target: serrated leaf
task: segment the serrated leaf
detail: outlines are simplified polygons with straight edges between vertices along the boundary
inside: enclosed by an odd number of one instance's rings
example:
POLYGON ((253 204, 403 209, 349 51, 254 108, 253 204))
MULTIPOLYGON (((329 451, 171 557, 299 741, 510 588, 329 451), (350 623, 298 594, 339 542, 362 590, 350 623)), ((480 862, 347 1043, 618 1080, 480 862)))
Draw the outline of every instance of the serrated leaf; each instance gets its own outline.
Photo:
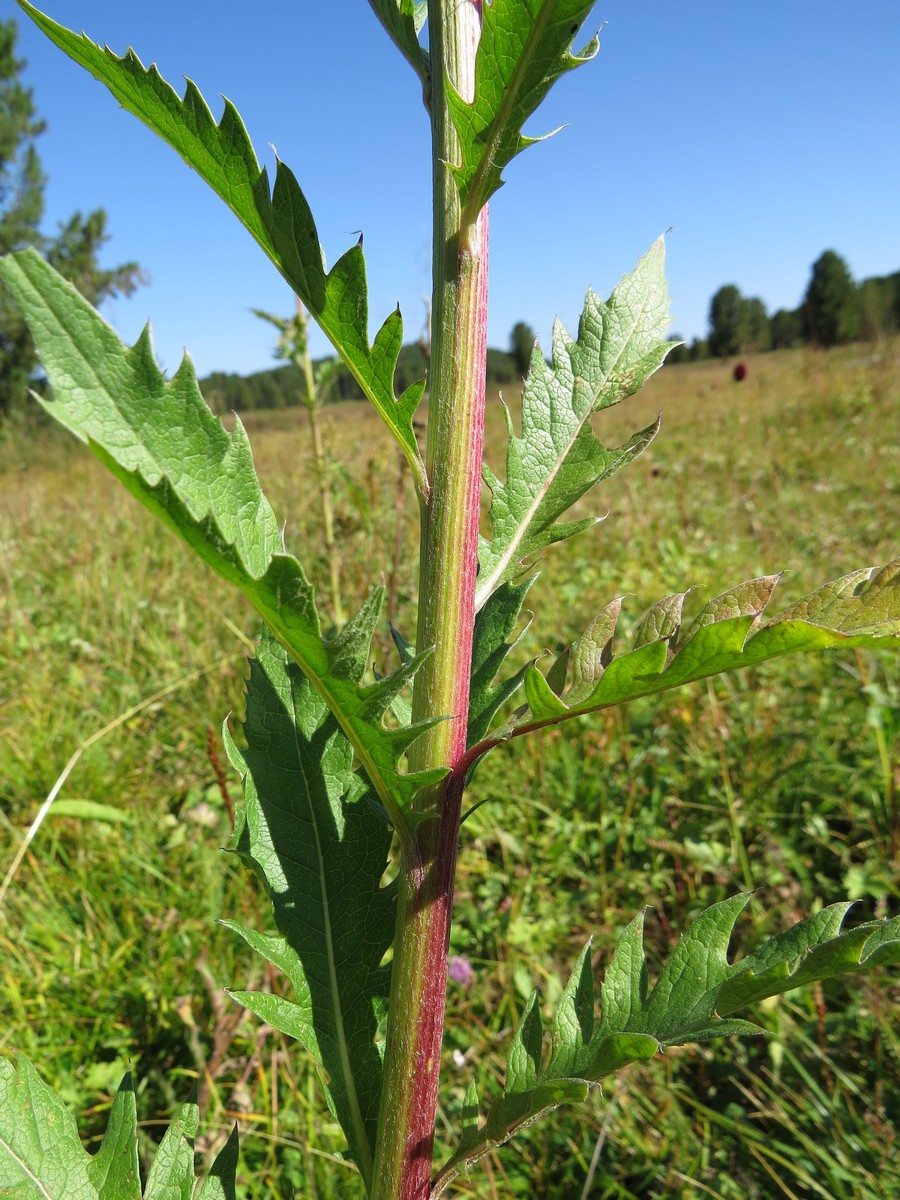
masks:
POLYGON ((478 1126, 479 1104, 476 1084, 473 1080, 468 1084, 461 1114, 461 1147, 465 1149, 474 1144, 478 1138, 478 1126))
MULTIPOLYGON (((12 1059, 0 1058, 0 1195, 11 1200, 142 1200, 192 1200, 198 1183, 194 1167, 194 1142, 199 1122, 199 1110, 193 1100, 178 1107, 154 1156, 146 1185, 142 1193, 139 1169, 135 1096, 130 1074, 126 1075, 115 1097, 101 1146, 93 1158, 81 1145, 74 1116, 24 1057, 17 1055, 12 1059)), ((195 1200, 236 1200, 235 1178, 238 1155, 237 1130, 233 1131, 201 1185, 195 1200)))
POLYGON ((828 584, 766 622, 761 616, 779 578, 775 575, 746 582, 709 602, 685 632, 678 636, 681 596, 666 597, 640 622, 632 650, 612 655, 592 690, 573 688, 559 696, 536 667, 530 667, 525 677, 525 692, 531 713, 500 732, 503 737, 515 736, 534 726, 605 708, 727 671, 757 664, 787 653, 855 647, 900 649, 900 559, 886 565, 858 571, 828 584))
POLYGON ((141 1186, 138 1153, 137 1118, 135 1093, 130 1071, 124 1078, 114 1099, 104 1136, 99 1149, 88 1165, 88 1175, 101 1200, 141 1200, 141 1186))
POLYGON ((640 1032, 654 1037, 663 1045, 675 1044, 672 1039, 686 1040, 692 1027, 704 1027, 709 1023, 720 987, 735 969, 728 964, 727 953, 732 930, 737 919, 750 900, 749 893, 727 899, 702 913, 681 937, 659 976, 655 986, 637 1014, 632 1014, 626 1027, 626 1032, 640 1032))
POLYGON ((176 1110, 160 1144, 156 1151, 146 1184, 144 1200, 192 1200, 196 1179, 194 1169, 194 1142, 199 1124, 199 1110, 194 1100, 181 1104, 176 1110))
POLYGON ((240 930, 242 937, 288 974, 295 988, 294 1002, 266 994, 231 993, 281 1031, 298 1038, 320 1064, 333 1107, 365 1180, 371 1177, 381 1083, 381 1053, 376 1043, 377 1015, 388 995, 391 971, 380 964, 394 936, 394 896, 379 886, 389 860, 392 831, 364 799, 353 769, 353 749, 322 701, 273 636, 264 633, 249 678, 244 732, 248 749, 239 752, 231 740, 227 749, 244 780, 244 805, 236 828, 235 847, 266 881, 279 939, 240 930))
POLYGON ((182 99, 152 66, 146 69, 132 49, 122 57, 53 21, 24 0, 16 2, 56 45, 107 87, 120 104, 165 140, 210 186, 232 210, 308 308, 398 442, 409 464, 420 495, 426 495, 428 487, 411 420, 424 392, 424 380, 411 385, 398 399, 394 392, 394 374, 402 341, 402 320, 398 311, 387 318, 370 347, 368 338, 368 297, 364 259, 361 244, 346 252, 329 274, 309 206, 291 171, 279 161, 271 194, 266 170, 260 168, 246 129, 233 105, 227 99, 220 122, 216 122, 198 89, 189 79, 182 99))
POLYGON ((572 646, 566 646, 557 656, 547 671, 545 678, 547 686, 553 694, 559 696, 565 691, 568 675, 568 667, 572 652, 572 646))
POLYGON ((214 570, 244 593, 288 650, 338 720, 380 799, 403 837, 404 812, 416 790, 444 773, 399 774, 398 760, 427 724, 387 730, 381 722, 388 705, 414 674, 423 656, 373 685, 360 684, 381 604, 381 590, 375 591, 361 611, 333 639, 323 640, 312 588, 296 558, 284 552, 281 531, 257 480, 247 437, 239 420, 230 436, 205 405, 188 357, 172 380, 166 382, 153 357, 148 329, 130 350, 78 293, 32 250, 0 260, 0 272, 29 322, 42 363, 52 384, 54 400, 41 403, 52 416, 84 442, 146 507, 182 538, 214 570))
POLYGON ((527 1002, 507 1055, 507 1076, 506 1091, 508 1095, 532 1090, 537 1082, 541 1064, 543 1031, 537 992, 533 992, 527 1002))
POLYGON ((419 36, 427 17, 427 0, 369 0, 370 5, 382 25, 421 80, 424 90, 429 89, 429 55, 419 43, 419 36))
POLYGON ((553 1018, 552 1029, 552 1052, 547 1071, 553 1077, 584 1077, 587 1066, 587 1058, 595 1024, 595 998, 590 953, 592 943, 588 942, 578 958, 561 997, 553 1018))
POLYGON ((526 137, 521 129, 559 77, 594 57, 600 45, 595 37, 579 53, 572 53, 573 40, 594 4, 590 0, 495 0, 482 8, 482 27, 475 65, 474 97, 470 103, 447 83, 448 108, 460 139, 460 162, 451 165, 463 205, 464 220, 473 221, 493 193, 502 185, 502 172, 514 155, 542 138, 526 137))
POLYGON ((99 1194, 89 1175, 90 1157, 81 1145, 74 1118, 58 1095, 49 1088, 26 1059, 18 1055, 14 1061, 0 1058, 0 1195, 18 1200, 99 1200, 99 1194))
POLYGON ((879 952, 885 952, 883 961, 900 962, 900 918, 838 932, 850 905, 835 905, 768 941, 754 954, 735 963, 727 961, 727 949, 737 917, 751 897, 744 893, 707 908, 683 935, 653 988, 647 991, 640 921, 633 921, 623 936, 629 968, 620 974, 612 995, 609 971, 603 985, 603 1014, 598 1032, 600 1041, 611 1033, 639 1031, 656 1039, 664 1047, 740 1033, 759 1034, 759 1026, 729 1016, 752 1003, 836 974, 861 971, 877 964, 879 952))
POLYGON ((602 995, 603 1012, 598 1030, 598 1041, 614 1033, 638 1032, 654 1038, 664 1047, 739 1033, 757 1034, 762 1031, 750 1022, 734 1020, 730 1015, 759 1001, 811 982, 871 968, 879 962, 900 962, 900 918, 867 924, 841 933, 840 927, 851 905, 837 904, 770 939, 753 954, 736 962, 729 962, 727 952, 737 918, 751 899, 747 892, 718 903, 703 911, 680 939, 652 989, 648 989, 640 918, 627 928, 614 954, 614 962, 624 944, 625 956, 614 980, 607 970, 602 995))
POLYGON ((507 679, 495 685, 494 680, 508 655, 518 644, 531 624, 530 616, 514 636, 525 598, 534 580, 530 579, 520 584, 505 584, 492 593, 485 605, 477 614, 474 626, 467 745, 474 745, 486 736, 493 720, 502 705, 514 695, 521 685, 526 668, 522 667, 507 679))
POLYGON ((764 1032, 758 1025, 729 1015, 754 1002, 836 974, 861 972, 886 963, 900 963, 900 917, 840 932, 849 904, 835 905, 766 942, 757 952, 735 963, 728 960, 727 951, 736 920, 751 898, 742 893, 705 909, 682 936, 650 989, 643 942, 643 912, 624 929, 603 978, 600 1021, 596 1021, 588 944, 582 952, 559 1001, 553 1020, 552 1051, 546 1067, 541 1067, 540 1017, 534 996, 528 1004, 510 1050, 504 1096, 492 1104, 484 1124, 476 1127, 469 1104, 464 1135, 458 1148, 437 1175, 431 1195, 437 1200, 457 1177, 495 1147, 560 1104, 583 1099, 591 1085, 627 1065, 651 1058, 662 1048, 736 1035, 756 1036, 764 1032))
POLYGON ((900 917, 839 931, 850 904, 835 904, 773 939, 755 953, 738 964, 739 971, 721 988, 716 1001, 717 1011, 723 1015, 736 1011, 760 1000, 809 983, 849 973, 858 973, 876 966, 900 963, 900 917))
MULTIPOLYGON (((266 992, 251 992, 233 988, 228 989, 230 995, 265 1023, 300 1043, 321 1063, 322 1056, 319 1048, 313 1017, 311 993, 299 955, 285 938, 264 934, 233 921, 223 920, 221 924, 241 936, 247 944, 281 972, 292 984, 295 997, 291 1000, 278 994, 266 992)), ((243 777, 246 773, 246 765, 229 734, 226 743, 229 759, 243 777)), ((262 880, 266 882, 264 874, 260 872, 262 880)))
POLYGON ((659 641, 670 641, 676 637, 680 629, 682 609, 687 593, 683 592, 670 595, 658 601, 651 607, 640 621, 634 632, 633 648, 638 649, 648 644, 659 641))
POLYGON ((236 1177, 239 1155, 239 1145, 237 1128, 235 1126, 214 1161, 202 1184, 196 1200, 236 1200, 236 1177))
POLYGON ((617 942, 611 959, 604 976, 602 996, 603 1000, 601 1018, 596 1037, 598 1043, 616 1032, 627 1030, 638 1017, 645 1003, 648 989, 648 978, 643 949, 643 933, 645 914, 642 910, 626 927, 617 942))
POLYGON ((492 494, 490 513, 491 536, 480 540, 476 609, 480 609, 497 586, 521 573, 523 561, 554 542, 566 539, 596 523, 596 516, 563 523, 558 519, 590 489, 639 456, 658 432, 658 420, 613 450, 602 445, 591 428, 591 416, 631 396, 662 363, 672 345, 663 340, 670 322, 664 267, 664 244, 660 238, 628 277, 623 278, 606 303, 589 291, 574 342, 558 321, 554 326, 552 366, 547 364, 536 346, 524 387, 520 436, 516 436, 510 424, 506 461, 506 481, 501 483, 486 464, 483 476, 492 494))
POLYGON ((771 624, 801 620, 829 628, 837 628, 854 635, 891 636, 900 628, 900 559, 896 559, 873 576, 871 569, 855 571, 827 584, 779 614, 771 624))
POLYGON ((761 615, 769 601, 780 578, 777 574, 753 579, 740 584, 711 600, 704 606, 689 626, 681 640, 682 644, 686 644, 692 640, 699 630, 708 625, 718 624, 743 617, 750 618, 751 624, 761 615))
MULTIPOLYGON (((574 648, 572 656, 573 680, 567 695, 569 705, 578 702, 579 697, 589 696, 607 667, 611 654, 612 639, 621 610, 622 599, 618 598, 610 603, 591 623, 574 648)), ((562 691, 551 684, 548 673, 548 682, 555 694, 560 695, 562 691)))

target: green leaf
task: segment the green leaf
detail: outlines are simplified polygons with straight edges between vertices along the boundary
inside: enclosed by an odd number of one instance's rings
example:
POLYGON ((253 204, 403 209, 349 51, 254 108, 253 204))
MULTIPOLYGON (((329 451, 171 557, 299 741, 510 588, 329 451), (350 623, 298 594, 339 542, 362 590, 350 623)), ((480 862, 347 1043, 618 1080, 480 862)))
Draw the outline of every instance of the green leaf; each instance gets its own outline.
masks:
POLYGON ((560 999, 552 1022, 552 1055, 546 1072, 552 1077, 585 1077, 591 1057, 590 1045, 595 1022, 595 997, 590 954, 592 945, 589 941, 582 950, 560 999))
MULTIPOLYGON (((193 1141, 199 1124, 199 1110, 193 1101, 179 1107, 156 1152, 143 1194, 139 1170, 135 1092, 130 1074, 125 1076, 112 1105, 106 1132, 97 1153, 93 1157, 82 1147, 74 1118, 57 1094, 42 1080, 28 1060, 18 1055, 12 1059, 0 1058, 0 1195, 11 1200, 142 1200, 191 1200, 196 1190, 193 1141)), ((197 1200, 236 1200, 235 1179, 239 1145, 235 1129, 217 1157, 197 1196, 197 1200)))
POLYGON ((542 1025, 537 992, 533 992, 528 1001, 510 1047, 507 1059, 507 1078, 506 1093, 510 1095, 532 1091, 537 1082, 540 1072, 542 1053, 542 1025))
POLYGON ((552 367, 536 346, 524 388, 520 437, 509 427, 505 482, 501 483, 486 464, 483 476, 492 493, 490 513, 491 537, 480 542, 476 605, 480 609, 495 589, 521 572, 523 560, 549 545, 577 534, 600 520, 592 516, 561 524, 558 519, 595 485, 635 459, 650 444, 659 427, 658 420, 615 449, 603 447, 591 428, 591 416, 631 396, 662 363, 672 345, 663 340, 670 321, 664 270, 664 246, 661 238, 640 261, 632 275, 624 277, 606 303, 589 291, 575 342, 557 321, 554 328, 552 367))
POLYGON ((861 925, 841 933, 840 928, 851 904, 842 903, 832 905, 765 944, 761 949, 738 964, 739 969, 720 990, 716 1003, 717 1011, 723 1016, 763 999, 811 982, 868 970, 876 966, 900 963, 900 917, 861 925))
POLYGON ((522 666, 514 675, 498 684, 493 682, 506 658, 523 637, 531 622, 530 617, 514 637, 524 600, 533 582, 532 578, 521 584, 504 584, 491 595, 476 617, 473 639, 468 729, 467 742, 470 747, 486 736, 493 720, 502 705, 514 695, 521 685, 527 668, 522 666))
POLYGON ((840 931, 850 904, 836 904, 765 943, 757 952, 733 964, 726 957, 736 920, 751 898, 743 893, 705 909, 683 935, 650 989, 643 943, 643 912, 624 929, 603 978, 600 1021, 596 1021, 589 943, 581 953, 558 1004, 552 1023, 551 1055, 545 1067, 541 1066, 542 1027, 536 995, 528 1002, 508 1055, 504 1096, 493 1103, 482 1126, 477 1124, 477 1098, 473 1090, 467 1098, 463 1135, 458 1148, 437 1175, 431 1197, 437 1200, 457 1177, 495 1147, 560 1104, 584 1099, 591 1085, 628 1064, 650 1058, 663 1048, 728 1036, 764 1033, 756 1024, 730 1016, 750 1004, 811 982, 900 962, 900 917, 840 931))
POLYGON ((130 350, 77 292, 31 249, 0 260, 0 273, 22 308, 53 389, 54 401, 42 402, 49 413, 87 445, 149 510, 185 541, 211 567, 245 594, 293 657, 337 719, 401 837, 406 833, 404 813, 417 789, 444 773, 399 774, 398 761, 427 723, 388 730, 381 721, 388 705, 414 674, 424 655, 374 684, 361 685, 383 593, 377 589, 360 612, 332 640, 323 640, 312 588, 297 560, 284 551, 281 531, 257 480, 247 437, 239 420, 230 436, 205 405, 188 357, 172 380, 166 382, 153 357, 148 328, 130 350))
MULTIPOLYGON (((573 681, 568 693, 569 703, 577 703, 579 698, 590 696, 610 661, 612 639, 621 610, 622 599, 618 598, 610 603, 591 623, 574 648, 572 655, 573 681)), ((562 689, 551 685, 552 690, 558 695, 562 694, 562 689)))
POLYGON ((727 953, 732 930, 737 919, 750 900, 749 893, 730 898, 703 912, 681 937, 649 996, 631 1016, 622 1031, 644 1033, 654 1037, 664 1046, 690 1040, 692 1032, 705 1029, 712 1019, 718 991, 734 969, 728 965, 727 953))
POLYGON ((239 1154, 238 1128, 234 1127, 226 1142, 217 1155, 198 1193, 197 1200, 237 1200, 236 1185, 236 1176, 239 1154))
POLYGON ((81 1145, 74 1118, 59 1097, 41 1079, 28 1061, 18 1055, 14 1060, 0 1059, 0 1195, 15 1200, 99 1200, 99 1193, 89 1174, 90 1157, 81 1145))
POLYGON ((137 1118, 136 1103, 133 1082, 130 1072, 124 1077, 115 1097, 101 1146, 88 1166, 88 1175, 101 1200, 141 1200, 141 1186, 138 1153, 137 1118))
POLYGON ((477 1096, 473 1086, 467 1094, 460 1146, 437 1175, 432 1193, 433 1200, 437 1200, 457 1177, 494 1149, 562 1104, 584 1101, 593 1082, 630 1062, 654 1056, 659 1048, 655 1038, 637 1034, 606 1037, 600 1054, 594 1044, 594 995, 588 944, 583 951, 561 997, 552 1023, 552 1051, 549 1063, 542 1067, 543 1030, 537 993, 533 994, 527 1003, 507 1056, 507 1075, 503 1096, 492 1104, 483 1125, 477 1123, 477 1096))
POLYGON ((402 319, 397 311, 385 321, 370 347, 368 338, 368 298, 364 257, 361 244, 347 251, 328 274, 310 208, 292 172, 279 161, 271 194, 267 171, 260 168, 246 129, 233 105, 226 99, 223 115, 217 124, 197 87, 189 79, 182 99, 152 66, 147 70, 131 48, 121 57, 53 21, 24 0, 16 2, 56 45, 108 87, 118 102, 166 141, 225 201, 308 308, 394 436, 408 460, 420 495, 428 493, 427 479, 411 422, 424 390, 424 379, 410 386, 398 399, 392 385, 402 339, 402 319))
POLYGON ((418 75, 426 92, 429 88, 429 56, 419 43, 419 36, 427 17, 427 0, 369 0, 370 5, 386 31, 418 75))
MULTIPOLYGON (((144 1200, 192 1200, 195 1194, 197 1180, 194 1167, 194 1142, 199 1126, 199 1110, 195 1100, 190 1100, 177 1108, 154 1157, 144 1193, 144 1200)), ((208 1175, 203 1181, 195 1200, 236 1200, 235 1180, 238 1157, 238 1141, 236 1129, 231 1134, 218 1154, 208 1175)))
POLYGON ((502 185, 502 172, 511 159, 524 148, 544 139, 523 136, 522 127, 560 76, 595 57, 600 45, 595 37, 578 54, 572 54, 572 41, 593 6, 593 0, 495 0, 482 8, 482 30, 476 58, 474 96, 470 104, 447 83, 448 106, 461 143, 461 161, 451 166, 464 208, 464 220, 473 221, 493 193, 502 185))
POLYGON ((479 1105, 476 1083, 471 1080, 466 1090, 461 1117, 462 1130, 461 1137, 461 1147, 467 1149, 478 1141, 478 1127, 479 1105))
MULTIPOLYGON (((685 631, 680 633, 681 594, 670 596, 654 605, 637 627, 632 649, 615 655, 610 639, 598 655, 597 621, 586 631, 587 647, 583 652, 576 645, 575 658, 593 664, 560 696, 534 665, 527 670, 524 687, 531 713, 500 732, 502 737, 514 736, 533 727, 618 704, 733 669, 754 665, 786 653, 855 647, 900 649, 900 559, 884 566, 855 571, 820 588, 766 622, 761 617, 780 577, 772 575, 744 583, 709 602, 685 631)), ((603 638, 612 638, 610 617, 616 602, 598 618, 603 638)))
POLYGON ((235 998, 281 1031, 298 1039, 319 1062, 332 1105, 365 1180, 370 1180, 382 1076, 380 1050, 376 1042, 378 1015, 387 1001, 391 969, 380 965, 394 934, 394 894, 379 887, 389 860, 391 830, 364 797, 353 769, 353 749, 322 701, 273 636, 264 633, 250 675, 244 731, 248 749, 241 751, 227 738, 228 755, 243 776, 245 803, 236 828, 235 847, 265 881, 280 937, 274 938, 232 925, 246 941, 287 974, 294 987, 294 1000, 265 993, 232 992, 235 998))
POLYGON ((858 973, 884 963, 900 963, 900 917, 840 931, 850 904, 835 904, 764 943, 756 952, 735 963, 728 962, 727 951, 736 920, 751 898, 743 893, 707 908, 682 936, 652 989, 648 989, 643 947, 643 914, 636 918, 623 933, 604 978, 601 1019, 594 1041, 598 1049, 606 1039, 625 1033, 638 1033, 655 1038, 663 1048, 738 1033, 758 1034, 762 1031, 750 1022, 732 1019, 731 1015, 759 1001, 809 983, 848 973, 858 973))
POLYGON ((179 1106, 176 1110, 154 1157, 147 1181, 144 1200, 192 1200, 196 1180, 194 1169, 194 1142, 199 1124, 199 1108, 193 1100, 179 1106))
POLYGON ((652 605, 636 627, 633 639, 633 648, 637 649, 657 641, 671 641, 676 637, 680 629, 681 617, 684 600, 688 593, 676 593, 663 598, 652 605))

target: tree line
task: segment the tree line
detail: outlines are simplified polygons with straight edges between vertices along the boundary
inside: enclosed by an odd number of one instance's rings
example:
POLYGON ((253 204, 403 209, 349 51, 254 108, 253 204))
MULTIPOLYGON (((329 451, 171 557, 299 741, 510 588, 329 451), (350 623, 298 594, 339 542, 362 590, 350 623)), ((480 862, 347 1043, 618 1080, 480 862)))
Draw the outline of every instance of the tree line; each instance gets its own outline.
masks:
MULTIPOLYGON (((35 143, 45 125, 36 112, 32 91, 20 81, 24 63, 15 57, 16 24, 0 20, 0 255, 33 245, 95 305, 115 295, 130 295, 145 279, 139 264, 130 262, 108 270, 100 267, 97 256, 107 239, 105 211, 73 214, 52 237, 41 232, 46 178, 35 143)), ((779 310, 770 316, 761 298, 744 297, 734 283, 721 287, 711 299, 708 336, 674 348, 669 361, 692 361, 809 344, 826 347, 856 340, 874 340, 900 332, 900 272, 855 283, 843 257, 829 249, 815 262, 804 298, 797 310, 779 310)), ((246 376, 218 371, 201 380, 201 388, 213 411, 222 412, 290 407, 301 402, 305 387, 299 369, 290 362, 246 376)), ((28 388, 42 388, 42 378, 28 331, 9 299, 0 291, 0 420, 25 406, 28 388)), ((518 384, 527 371, 535 345, 534 329, 520 320, 511 331, 507 350, 488 348, 487 383, 493 386, 518 384)), ((395 383, 398 394, 428 372, 428 337, 401 348, 395 383)), ((340 367, 329 383, 330 400, 362 399, 361 391, 347 369, 340 367)))
MULTIPOLYGON (((16 56, 17 27, 14 20, 0 20, 0 256, 33 245, 95 306, 112 297, 131 294, 146 280, 140 265, 132 261, 111 269, 101 268, 97 256, 108 238, 106 213, 100 208, 86 215, 75 212, 52 237, 42 232, 46 178, 36 144, 45 127, 36 109, 32 90, 21 81, 25 63, 16 56)), ((219 412, 280 408, 300 404, 305 388, 298 367, 287 363, 247 376, 215 371, 200 383, 210 407, 219 412)), ((29 389, 42 390, 44 383, 30 335, 9 297, 0 289, 0 421, 14 413, 37 414, 27 398, 29 389)), ((512 331, 509 351, 489 349, 487 365, 488 383, 494 385, 516 382, 525 374, 534 343, 534 332, 521 322, 512 331)), ((395 380, 398 393, 426 374, 428 363, 427 338, 402 347, 395 380)), ((341 366, 329 383, 329 399, 340 400, 363 398, 359 388, 347 370, 341 366)))
MULTIPOLYGON (((202 393, 211 409, 218 414, 291 407, 300 403, 305 393, 305 384, 300 370, 295 364, 286 364, 244 376, 234 373, 214 372, 199 381, 202 393)), ((401 347, 395 378, 395 390, 398 395, 407 387, 425 376, 428 366, 428 343, 411 343, 401 347)), ((518 382, 524 373, 513 353, 489 347, 487 358, 487 383, 494 386, 518 382)), ((347 368, 341 365, 329 379, 328 402, 364 399, 362 392, 347 368)), ((324 360, 317 360, 314 367, 319 367, 324 360)))
MULTIPOLYGON (((710 303, 708 336, 676 347, 671 353, 668 362, 683 362, 809 345, 824 348, 857 341, 875 341, 900 333, 900 271, 886 276, 868 278, 856 284, 845 260, 835 251, 830 249, 823 252, 813 265, 810 278, 800 305, 795 310, 780 309, 769 315, 762 299, 743 296, 735 284, 727 284, 718 289, 710 303)), ((676 334, 672 341, 682 341, 676 334)))

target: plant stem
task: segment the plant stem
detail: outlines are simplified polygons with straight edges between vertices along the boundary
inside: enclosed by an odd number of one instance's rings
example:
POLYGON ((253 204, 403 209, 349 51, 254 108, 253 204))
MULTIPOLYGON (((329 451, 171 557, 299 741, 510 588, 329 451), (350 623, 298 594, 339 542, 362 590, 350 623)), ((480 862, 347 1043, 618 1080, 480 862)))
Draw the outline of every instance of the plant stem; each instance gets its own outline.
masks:
POLYGON ((443 71, 462 96, 473 95, 475 57, 481 22, 481 0, 429 0, 430 49, 433 67, 431 99, 434 187, 434 276, 427 460, 431 491, 423 508, 417 646, 436 648, 416 676, 412 717, 447 716, 412 746, 410 768, 445 766, 452 772, 440 785, 417 796, 419 812, 430 815, 417 828, 415 860, 402 863, 382 1100, 371 1200, 426 1200, 429 1192, 447 977, 447 956, 460 815, 466 770, 455 770, 465 754, 467 727, 481 485, 485 390, 488 216, 485 208, 472 225, 462 227, 458 194, 447 164, 458 160, 458 143, 445 105, 443 71))

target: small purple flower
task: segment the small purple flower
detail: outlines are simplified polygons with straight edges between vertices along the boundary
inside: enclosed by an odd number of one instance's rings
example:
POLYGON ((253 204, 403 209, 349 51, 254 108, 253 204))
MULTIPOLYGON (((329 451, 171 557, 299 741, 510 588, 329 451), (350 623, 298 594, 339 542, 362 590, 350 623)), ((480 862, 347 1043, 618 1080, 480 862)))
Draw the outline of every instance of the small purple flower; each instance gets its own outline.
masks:
POLYGON ((475 982, 475 972, 467 957, 463 956, 454 956, 450 958, 449 967, 449 977, 466 989, 475 982))

